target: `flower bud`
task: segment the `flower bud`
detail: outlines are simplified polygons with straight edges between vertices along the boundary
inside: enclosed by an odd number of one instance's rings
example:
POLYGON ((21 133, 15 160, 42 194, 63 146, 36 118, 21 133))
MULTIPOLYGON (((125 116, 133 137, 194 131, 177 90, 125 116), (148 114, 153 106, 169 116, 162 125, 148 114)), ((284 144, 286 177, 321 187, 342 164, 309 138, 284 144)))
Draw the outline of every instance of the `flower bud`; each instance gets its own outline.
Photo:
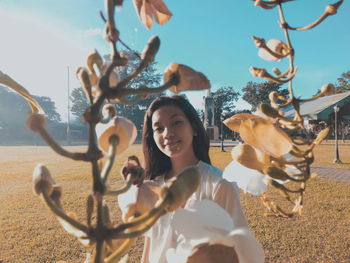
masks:
POLYGON ((325 14, 326 12, 328 15, 332 15, 336 14, 338 9, 343 2, 343 0, 341 0, 331 5, 326 6, 325 10, 325 14))
POLYGON ((277 102, 279 94, 278 96, 278 93, 275 91, 273 91, 269 93, 269 100, 274 103, 277 102))
POLYGON ((117 112, 116 111, 115 105, 113 104, 107 103, 109 104, 105 104, 102 109, 102 116, 106 119, 110 117, 112 117, 116 116, 117 112))
POLYGON ((276 167, 275 167, 272 166, 265 169, 264 172, 266 174, 270 177, 274 179, 279 180, 285 181, 288 180, 289 177, 287 173, 284 171, 276 167))
POLYGON ((58 185, 54 185, 53 188, 51 195, 50 193, 50 198, 55 202, 57 206, 61 207, 61 203, 60 201, 62 194, 62 187, 58 185))
POLYGON ((335 85, 328 83, 330 84, 326 84, 321 87, 321 93, 322 93, 326 96, 330 95, 335 94, 335 90, 336 90, 334 86, 335 85))
POLYGON ((321 130, 317 136, 317 138, 315 139, 313 143, 317 145, 318 145, 329 135, 330 129, 328 128, 324 128, 326 129, 321 130))
POLYGON ((157 36, 153 36, 149 41, 147 45, 143 51, 141 57, 141 59, 147 63, 153 62, 156 54, 157 54, 158 51, 160 46, 160 40, 157 36))
POLYGON ((257 48, 261 48, 266 46, 265 40, 262 38, 260 38, 253 36, 252 37, 257 48))
POLYGON ((135 140, 137 135, 137 131, 135 125, 129 120, 125 118, 120 117, 116 116, 109 123, 105 124, 99 124, 96 128, 98 136, 98 139, 100 146, 104 152, 107 152, 109 147, 110 141, 109 141, 111 136, 116 135, 118 138, 118 142, 116 152, 117 155, 121 153, 127 149, 135 140))
POLYGON ((42 129, 44 128, 45 124, 45 118, 43 114, 35 113, 31 113, 28 118, 26 124, 28 128, 34 132, 38 132, 42 129))
POLYGON ((259 110, 264 114, 269 117, 273 118, 277 118, 281 116, 280 115, 278 111, 279 110, 277 110, 273 108, 268 104, 264 103, 263 103, 259 105, 259 110))
POLYGON ((98 50, 94 50, 87 58, 87 59, 86 63, 88 68, 91 73, 96 73, 94 65, 96 65, 99 71, 101 71, 97 73, 101 73, 102 71, 103 62, 102 58, 98 52, 96 51, 98 50))
POLYGON ((180 174, 173 178, 167 183, 167 187, 165 187, 162 193, 163 199, 170 195, 171 201, 166 208, 167 212, 173 211, 181 207, 187 200, 196 190, 200 182, 200 175, 196 166, 191 166, 184 169, 180 174))
POLYGON ((79 67, 77 70, 76 75, 78 79, 81 83, 82 84, 82 88, 87 98, 91 95, 91 88, 90 77, 87 69, 83 68, 84 67, 79 67))
POLYGON ((254 77, 258 77, 263 78, 265 77, 267 73, 266 69, 262 69, 253 67, 249 67, 251 68, 249 69, 251 73, 254 77))
POLYGON ((337 8, 335 6, 331 5, 327 5, 325 9, 325 13, 330 14, 328 15, 333 15, 337 13, 337 8))
POLYGON ((49 171, 45 165, 40 163, 36 167, 33 172, 33 182, 34 190, 35 194, 39 195, 44 191, 45 191, 50 195, 51 195, 53 190, 53 186, 56 184, 51 175, 49 171))
POLYGON ((282 74, 280 70, 279 69, 275 67, 275 68, 272 69, 273 72, 278 76, 282 74))
POLYGON ((177 93, 187 90, 200 90, 209 89, 210 87, 210 83, 206 76, 203 74, 194 70, 191 68, 185 65, 175 63, 171 63, 167 68, 165 71, 164 78, 164 82, 170 81, 169 80, 172 74, 177 74, 179 77, 179 82, 178 84, 171 87, 170 86, 170 91, 177 93))

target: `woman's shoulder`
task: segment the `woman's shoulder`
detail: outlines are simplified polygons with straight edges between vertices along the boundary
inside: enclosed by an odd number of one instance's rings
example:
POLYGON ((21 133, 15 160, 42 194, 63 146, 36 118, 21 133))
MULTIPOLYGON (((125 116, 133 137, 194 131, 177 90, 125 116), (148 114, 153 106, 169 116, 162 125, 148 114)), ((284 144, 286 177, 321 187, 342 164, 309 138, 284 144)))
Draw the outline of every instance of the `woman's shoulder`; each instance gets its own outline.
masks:
POLYGON ((199 161, 198 166, 197 164, 200 174, 201 172, 201 175, 209 176, 213 176, 218 178, 222 178, 223 171, 218 168, 214 166, 209 164, 202 161, 199 161))

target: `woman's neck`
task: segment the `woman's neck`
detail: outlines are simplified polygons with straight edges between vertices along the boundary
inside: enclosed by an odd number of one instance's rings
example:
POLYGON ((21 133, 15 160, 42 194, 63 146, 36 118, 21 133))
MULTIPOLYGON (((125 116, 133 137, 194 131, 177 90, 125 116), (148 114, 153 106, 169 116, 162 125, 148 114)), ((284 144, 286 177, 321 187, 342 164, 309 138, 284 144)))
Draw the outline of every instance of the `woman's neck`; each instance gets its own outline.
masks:
POLYGON ((199 160, 198 159, 194 154, 190 156, 188 156, 185 158, 172 158, 171 161, 172 167, 166 176, 166 179, 169 179, 177 175, 188 166, 197 165, 199 160))

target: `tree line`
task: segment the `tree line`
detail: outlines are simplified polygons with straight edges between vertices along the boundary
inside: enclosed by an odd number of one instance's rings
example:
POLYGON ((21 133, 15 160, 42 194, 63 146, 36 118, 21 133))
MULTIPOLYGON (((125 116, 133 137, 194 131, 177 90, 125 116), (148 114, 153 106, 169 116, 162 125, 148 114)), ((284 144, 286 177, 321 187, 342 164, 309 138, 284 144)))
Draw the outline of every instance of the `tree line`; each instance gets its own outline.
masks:
MULTIPOLYGON (((222 128, 224 137, 232 136, 232 132, 227 129, 224 125, 221 125, 221 120, 240 112, 254 112, 260 103, 269 103, 268 96, 270 92, 275 91, 284 96, 288 96, 288 90, 281 85, 271 82, 266 82, 258 83, 250 81, 246 85, 239 93, 233 86, 223 86, 211 93, 214 100, 214 123, 219 129, 219 133, 222 128), (236 102, 240 97, 250 105, 250 109, 244 110, 236 110, 236 102)), ((18 95, 5 88, 0 86, 0 144, 40 143, 40 139, 26 129, 25 124, 29 108, 24 100, 18 95)), ((54 102, 49 97, 41 96, 35 96, 45 111, 48 122, 48 127, 55 139, 65 140, 67 132, 67 125, 61 122, 61 117, 57 110, 54 102)), ((88 105, 84 92, 80 87, 76 87, 70 94, 71 106, 71 112, 75 119, 70 129, 77 134, 80 139, 85 139, 87 134, 85 125, 80 118, 88 105)), ((155 97, 160 95, 150 96, 138 104, 128 106, 115 102, 118 115, 126 117, 134 122, 138 130, 142 130, 143 119, 146 110, 155 97)), ((156 69, 156 62, 153 62, 148 68, 141 73, 130 83, 130 87, 136 88, 141 85, 145 85, 151 88, 160 86, 162 81, 162 74, 159 74, 156 69)), ((129 64, 125 67, 119 70, 120 79, 124 78, 137 67, 139 60, 138 56, 133 52, 125 51, 129 59, 129 64)), ((336 93, 340 93, 350 91, 350 70, 341 74, 334 85, 336 88, 336 93)), ((202 114, 201 110, 197 109, 198 115, 202 114)))

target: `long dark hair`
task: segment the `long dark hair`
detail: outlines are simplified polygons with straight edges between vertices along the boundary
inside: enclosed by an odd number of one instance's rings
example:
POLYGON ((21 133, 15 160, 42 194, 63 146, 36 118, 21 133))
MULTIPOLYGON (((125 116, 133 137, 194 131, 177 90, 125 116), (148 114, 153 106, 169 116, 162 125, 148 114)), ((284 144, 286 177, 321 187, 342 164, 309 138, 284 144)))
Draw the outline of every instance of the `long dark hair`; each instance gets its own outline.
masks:
POLYGON ((161 107, 166 106, 175 106, 182 110, 192 126, 197 135, 193 137, 193 148, 195 156, 200 160, 209 164, 211 164, 209 153, 209 140, 205 131, 202 123, 194 107, 182 96, 174 96, 170 97, 166 96, 160 96, 153 101, 146 112, 144 119, 142 139, 142 143, 145 165, 146 178, 152 179, 163 174, 171 169, 171 159, 159 150, 155 142, 153 137, 152 120, 152 116, 155 111, 161 107))

